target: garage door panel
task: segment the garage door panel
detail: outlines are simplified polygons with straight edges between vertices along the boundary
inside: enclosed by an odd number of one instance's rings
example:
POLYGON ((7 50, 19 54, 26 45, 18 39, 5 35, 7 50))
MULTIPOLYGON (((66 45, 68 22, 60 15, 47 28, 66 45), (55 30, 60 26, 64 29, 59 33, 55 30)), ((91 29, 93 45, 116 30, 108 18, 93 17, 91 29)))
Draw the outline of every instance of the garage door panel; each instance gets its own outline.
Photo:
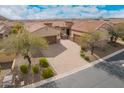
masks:
POLYGON ((53 44, 57 43, 57 37, 55 36, 48 36, 46 37, 45 37, 49 44, 53 44))

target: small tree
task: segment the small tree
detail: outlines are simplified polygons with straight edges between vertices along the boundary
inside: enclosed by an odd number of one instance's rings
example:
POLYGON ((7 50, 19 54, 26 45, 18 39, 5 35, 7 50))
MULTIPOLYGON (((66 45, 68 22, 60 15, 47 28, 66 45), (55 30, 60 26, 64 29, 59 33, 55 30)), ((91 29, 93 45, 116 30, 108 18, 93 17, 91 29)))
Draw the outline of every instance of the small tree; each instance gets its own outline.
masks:
POLYGON ((108 36, 107 32, 98 30, 93 31, 92 32, 90 31, 87 33, 82 35, 81 38, 82 46, 89 47, 86 45, 89 45, 91 49, 91 55, 93 55, 95 47, 95 46, 97 43, 98 42, 105 40, 109 37, 108 36))
POLYGON ((44 48, 46 49, 48 46, 48 45, 47 41, 43 38, 37 35, 35 35, 25 31, 26 32, 24 32, 17 34, 12 34, 7 37, 9 38, 3 39, 3 43, 2 41, 1 45, 5 50, 7 52, 16 54, 16 56, 20 55, 20 54, 25 58, 28 60, 29 64, 31 64, 31 59, 30 55, 32 51, 33 52, 37 50, 41 50, 39 49, 44 48))
POLYGON ((89 41, 90 43, 91 38, 90 34, 86 33, 83 33, 81 36, 81 41, 80 39, 81 47, 84 51, 88 46, 87 47, 88 43, 89 41))
POLYGON ((90 33, 92 38, 91 39, 89 43, 90 43, 91 47, 91 53, 93 56, 93 50, 94 52, 95 46, 97 46, 102 47, 106 45, 104 44, 108 42, 105 42, 108 40, 109 36, 108 32, 103 30, 97 30, 95 31, 94 31, 90 33), (102 46, 98 45, 101 44, 102 44, 102 46))
POLYGON ((124 36, 124 23, 120 23, 118 24, 114 24, 109 32, 110 36, 110 42, 115 43, 116 43, 117 40, 120 36, 120 38, 124 36))

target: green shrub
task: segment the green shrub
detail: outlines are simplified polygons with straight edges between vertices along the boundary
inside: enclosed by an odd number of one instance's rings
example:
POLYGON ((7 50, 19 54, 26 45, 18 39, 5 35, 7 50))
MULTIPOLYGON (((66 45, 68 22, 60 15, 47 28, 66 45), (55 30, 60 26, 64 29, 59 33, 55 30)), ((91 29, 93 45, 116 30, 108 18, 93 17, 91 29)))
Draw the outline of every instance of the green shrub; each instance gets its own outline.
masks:
POLYGON ((52 77, 54 74, 54 73, 51 68, 47 68, 43 70, 42 75, 42 76, 44 79, 52 77))
POLYGON ((80 50, 80 53, 84 53, 84 51, 82 50, 80 50))
POLYGON ((81 50, 86 51, 86 47, 82 46, 81 45, 81 50))
POLYGON ((21 64, 20 69, 23 74, 27 74, 28 72, 28 66, 26 65, 22 65, 21 64))
POLYGON ((11 33, 16 34, 17 34, 17 30, 14 28, 12 28, 11 33))
POLYGON ((32 69, 33 73, 35 73, 35 74, 39 72, 39 66, 37 65, 33 66, 32 69))
POLYGON ((47 58, 43 57, 42 56, 39 60, 39 62, 40 66, 44 67, 48 67, 49 66, 47 58))
POLYGON ((90 61, 89 57, 87 56, 84 57, 85 60, 90 61))
POLYGON ((124 37, 120 38, 123 40, 121 41, 124 41, 124 37))
POLYGON ((85 57, 85 54, 84 53, 80 53, 80 54, 81 57, 85 57))

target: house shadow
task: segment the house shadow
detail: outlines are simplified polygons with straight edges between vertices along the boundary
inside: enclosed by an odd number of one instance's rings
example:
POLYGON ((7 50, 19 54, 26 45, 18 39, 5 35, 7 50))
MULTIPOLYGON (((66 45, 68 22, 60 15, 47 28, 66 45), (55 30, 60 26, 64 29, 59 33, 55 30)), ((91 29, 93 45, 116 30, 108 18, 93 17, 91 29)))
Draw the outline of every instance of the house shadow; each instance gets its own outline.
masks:
POLYGON ((60 43, 57 44, 49 45, 49 48, 46 50, 41 50, 42 56, 49 57, 55 57, 64 52, 67 48, 60 43))
POLYGON ((38 58, 43 56, 42 52, 40 51, 36 51, 36 53, 33 53, 31 54, 32 58, 38 58))

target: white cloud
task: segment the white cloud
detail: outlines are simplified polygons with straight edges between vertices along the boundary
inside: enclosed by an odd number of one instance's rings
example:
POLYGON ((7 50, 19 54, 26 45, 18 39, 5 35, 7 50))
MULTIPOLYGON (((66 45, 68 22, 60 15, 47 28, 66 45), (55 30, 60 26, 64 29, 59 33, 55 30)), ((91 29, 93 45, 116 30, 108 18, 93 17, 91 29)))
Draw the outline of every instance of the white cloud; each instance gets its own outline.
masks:
MULTIPOLYGON (((94 18, 101 17, 115 17, 120 18, 118 17, 124 18, 124 9, 120 10, 108 10, 110 11, 104 10, 99 10, 101 9, 97 8, 101 6, 87 6, 88 7, 82 6, 78 6, 74 7, 70 6, 58 6, 60 7, 54 6, 45 6, 45 10, 44 8, 43 10, 37 7, 34 7, 30 8, 27 6, 0 6, 0 15, 4 16, 11 19, 39 19, 56 18, 91 18, 92 16, 92 18, 96 17, 94 18)), ((102 6, 101 7, 105 7, 106 6, 102 6)))

